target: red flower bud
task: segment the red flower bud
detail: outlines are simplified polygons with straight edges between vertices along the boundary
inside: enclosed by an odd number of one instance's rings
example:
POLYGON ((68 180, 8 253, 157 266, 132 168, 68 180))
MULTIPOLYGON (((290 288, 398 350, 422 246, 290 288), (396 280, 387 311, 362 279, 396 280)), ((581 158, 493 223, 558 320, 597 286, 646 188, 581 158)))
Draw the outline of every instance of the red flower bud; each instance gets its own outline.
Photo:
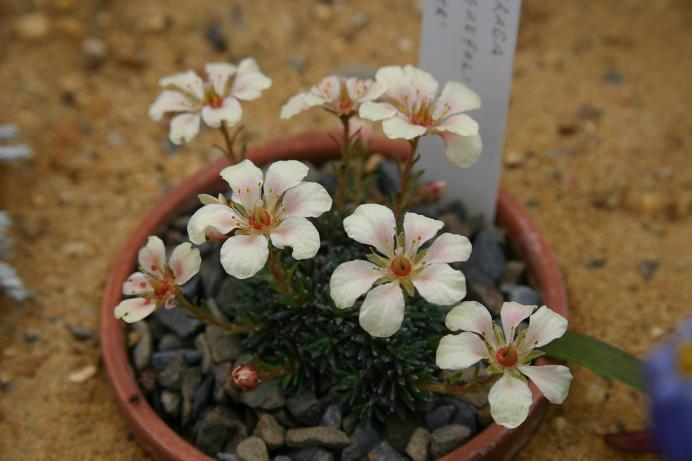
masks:
POLYGON ((247 364, 236 367, 231 373, 232 383, 237 387, 244 390, 254 389, 261 381, 259 378, 257 371, 254 365, 251 364, 247 364))

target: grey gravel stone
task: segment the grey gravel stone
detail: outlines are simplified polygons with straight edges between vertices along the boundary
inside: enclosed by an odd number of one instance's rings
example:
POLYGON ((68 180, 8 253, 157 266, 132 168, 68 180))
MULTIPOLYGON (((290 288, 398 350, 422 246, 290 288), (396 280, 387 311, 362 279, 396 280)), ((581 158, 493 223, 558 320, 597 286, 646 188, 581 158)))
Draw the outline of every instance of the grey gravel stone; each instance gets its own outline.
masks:
POLYGON ((285 441, 285 430, 270 413, 265 413, 260 416, 254 431, 254 435, 258 436, 263 439, 269 449, 270 450, 274 450, 284 445, 285 441))
POLYGON ((224 400, 225 394, 225 389, 227 385, 230 385, 230 381, 231 363, 224 363, 213 367, 212 372, 214 379, 214 385, 212 393, 213 400, 218 403, 224 400))
MULTIPOLYGON (((200 276, 202 293, 204 294, 205 298, 214 298, 218 293, 222 283, 224 281, 224 272, 220 264, 220 248, 213 248, 209 255, 203 258, 200 268, 200 276)), ((231 277, 227 277, 225 280, 231 279, 231 277)))
POLYGON ((140 371, 147 367, 152 356, 153 342, 150 329, 147 323, 143 321, 132 323, 132 328, 139 334, 139 340, 133 349, 132 353, 133 357, 133 362, 136 369, 140 371))
POLYGON ((206 375, 200 384, 194 392, 192 398, 192 418, 195 419, 201 414, 203 409, 209 405, 214 383, 214 379, 213 375, 206 375))
POLYGON ((168 390, 164 390, 161 394, 161 402, 163 406, 164 411, 170 416, 175 417, 178 415, 181 399, 180 394, 176 392, 168 390))
POLYGON ((412 434, 417 427, 417 423, 410 418, 399 418, 392 416, 387 419, 385 426, 385 438, 395 449, 403 452, 412 434))
POLYGON ((244 439, 247 435, 247 429, 229 410, 221 407, 216 407, 206 414, 199 425, 195 441, 196 446, 202 451, 210 455, 215 455, 220 452, 233 450, 223 450, 229 440, 239 435, 244 439))
POLYGON ((286 445, 292 448, 301 448, 318 446, 330 449, 340 449, 346 447, 351 441, 349 437, 343 432, 333 427, 318 426, 302 428, 290 429, 286 432, 286 445))
POLYGON ((278 380, 270 380, 261 383, 253 389, 241 393, 239 397, 239 401, 253 408, 260 408, 266 410, 273 410, 284 406, 286 402, 282 389, 278 380))
POLYGON ((368 461, 406 461, 406 458, 397 452, 390 444, 384 441, 368 453, 368 461))
POLYGON ((178 351, 168 365, 158 374, 157 379, 158 384, 169 389, 179 390, 182 385, 184 375, 187 368, 185 357, 183 351, 178 351))
POLYGON ((473 436, 477 431, 477 427, 476 418, 477 410, 475 406, 458 398, 450 397, 443 397, 440 402, 445 405, 452 405, 455 409, 454 413, 449 423, 454 423, 463 425, 469 428, 473 436))
POLYGON ((537 291, 530 287, 525 285, 506 283, 500 286, 500 291, 507 297, 507 301, 511 301, 526 305, 541 305, 541 296, 537 291))
POLYGON ((278 455, 280 456, 276 456, 271 460, 274 461, 293 461, 290 457, 283 455, 278 455))
POLYGON ((465 426, 457 424, 452 424, 438 429, 431 434, 431 453, 434 458, 439 458, 452 451, 471 437, 471 430, 465 426))
POLYGON ((311 447, 291 452, 290 456, 293 461, 334 461, 334 456, 331 452, 326 450, 322 448, 315 447, 311 447))
POLYGON ((203 323, 196 319, 188 315, 184 309, 173 308, 175 309, 158 309, 152 314, 155 318, 179 337, 183 339, 188 337, 200 330, 203 326, 203 323))
POLYGON ((424 419, 426 430, 433 431, 449 424, 455 412, 455 406, 450 404, 443 404, 425 413, 424 419))
POLYGON ((338 404, 333 404, 328 406, 322 415, 320 422, 320 426, 326 426, 340 428, 342 421, 342 411, 338 404))
POLYGON ((286 400, 286 407, 293 417, 299 422, 309 426, 315 425, 319 422, 321 414, 321 404, 313 392, 305 392, 291 397, 286 400))
POLYGON ((168 351, 180 349, 183 347, 183 343, 176 335, 171 333, 167 333, 159 340, 157 349, 160 351, 168 351))
POLYGON ((244 461, 270 461, 270 460, 266 444, 260 437, 254 436, 250 436, 238 444, 237 449, 237 455, 244 461))
POLYGON ((199 367, 194 367, 187 370, 183 376, 181 389, 182 399, 181 421, 183 425, 187 425, 191 421, 193 416, 192 407, 193 396, 202 379, 202 376, 199 367))
POLYGON ((192 366, 199 364, 201 360, 202 356, 201 352, 195 349, 182 349, 175 351, 166 351, 154 352, 151 357, 151 364, 154 369, 161 370, 170 364, 179 352, 183 353, 187 365, 192 366))
POLYGON ((380 442, 380 437, 376 430, 371 426, 364 423, 360 423, 356 427, 351 436, 351 442, 342 452, 342 461, 357 461, 364 457, 370 451, 380 442))
POLYGON ((242 461, 237 455, 229 453, 219 453, 218 452, 217 457, 220 461, 242 461))
POLYGON ((424 427, 418 427, 412 435, 405 449, 407 455, 414 461, 428 461, 429 457, 430 434, 424 427))
POLYGON ((469 266, 494 281, 498 280, 502 275, 504 271, 505 261, 505 254, 496 236, 489 229, 483 229, 478 232, 473 240, 473 249, 469 261, 462 266, 469 266))
POLYGON ((206 336, 207 343, 208 343, 212 358, 215 363, 218 363, 235 360, 239 357, 242 351, 239 339, 237 335, 232 335, 219 328, 212 325, 207 327, 206 336))
POLYGON ((202 356, 201 361, 201 368, 204 373, 208 373, 211 368, 213 364, 213 361, 210 348, 207 339, 206 335, 204 333, 200 333, 195 337, 194 344, 196 348, 200 351, 202 356))

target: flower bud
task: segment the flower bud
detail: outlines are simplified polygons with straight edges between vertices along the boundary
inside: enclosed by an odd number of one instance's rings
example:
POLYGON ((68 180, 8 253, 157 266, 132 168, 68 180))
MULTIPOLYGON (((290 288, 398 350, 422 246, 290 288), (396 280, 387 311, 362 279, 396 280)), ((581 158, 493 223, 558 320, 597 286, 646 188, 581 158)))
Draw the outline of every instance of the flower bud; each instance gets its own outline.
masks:
POLYGON ((247 364, 236 367, 231 373, 231 377, 233 385, 243 390, 247 390, 254 389, 261 381, 259 378, 257 371, 254 365, 250 364, 247 364))
POLYGON ((441 200, 446 190, 447 185, 446 181, 441 180, 429 181, 423 183, 419 188, 413 202, 426 204, 429 203, 434 203, 441 200))

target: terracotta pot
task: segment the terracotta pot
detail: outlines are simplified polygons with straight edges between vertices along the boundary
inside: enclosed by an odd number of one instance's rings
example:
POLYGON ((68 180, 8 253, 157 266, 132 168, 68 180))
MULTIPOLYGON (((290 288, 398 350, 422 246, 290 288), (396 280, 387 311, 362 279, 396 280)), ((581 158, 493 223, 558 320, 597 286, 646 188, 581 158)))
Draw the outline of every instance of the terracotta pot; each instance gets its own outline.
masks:
MULTIPOLYGON (((126 324, 113 318, 113 309, 121 299, 121 286, 133 270, 139 249, 145 242, 148 235, 156 233, 181 206, 200 193, 218 190, 223 186, 218 172, 228 164, 223 158, 213 162, 163 196, 134 230, 113 266, 108 278, 101 307, 101 345, 106 372, 112 385, 117 402, 138 441, 157 460, 212 460, 174 432, 153 410, 141 392, 128 356, 124 333, 126 324)), ((544 302, 563 316, 567 316, 567 298, 561 273, 544 239, 523 209, 506 194, 501 192, 498 200, 497 223, 507 231, 511 242, 521 255, 526 264, 530 275, 543 296, 544 302)), ((535 431, 544 414, 547 403, 532 383, 533 403, 526 423, 511 431, 493 423, 458 449, 444 457, 440 461, 510 460, 535 431)), ((248 156, 259 165, 282 159, 317 161, 338 157, 339 152, 333 140, 326 133, 308 133, 298 136, 273 142, 250 151, 248 156)), ((395 157, 402 157, 408 153, 408 143, 380 138, 373 140, 372 151, 395 157)))

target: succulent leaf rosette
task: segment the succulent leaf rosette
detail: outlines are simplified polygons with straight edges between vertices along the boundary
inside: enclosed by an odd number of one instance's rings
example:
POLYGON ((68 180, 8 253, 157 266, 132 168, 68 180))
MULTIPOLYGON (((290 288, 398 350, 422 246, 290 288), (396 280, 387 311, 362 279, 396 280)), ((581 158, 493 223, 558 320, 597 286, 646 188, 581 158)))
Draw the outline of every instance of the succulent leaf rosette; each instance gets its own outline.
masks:
POLYGON ((565 333, 568 321, 548 308, 506 303, 502 309, 500 327, 482 305, 466 300, 466 279, 458 264, 468 260, 473 248, 468 237, 443 231, 444 223, 411 207, 440 200, 445 184, 434 180, 419 185, 416 168, 418 140, 425 135, 442 136, 450 162, 464 168, 477 160, 482 149, 477 124, 466 112, 480 108, 480 97, 461 83, 448 82, 441 91, 432 75, 413 67, 383 67, 373 80, 330 75, 311 88, 290 98, 279 114, 284 120, 311 108, 321 108, 341 122, 341 165, 336 169, 337 195, 335 201, 320 183, 308 181, 309 166, 296 160, 275 161, 263 170, 246 156, 246 146, 236 149, 240 131, 241 109, 239 102, 256 99, 272 84, 251 57, 236 65, 228 63, 207 64, 202 75, 189 71, 161 79, 162 93, 150 108, 150 117, 158 121, 167 112, 175 115, 170 122, 170 139, 176 144, 190 141, 203 125, 220 130, 226 143, 223 152, 230 164, 219 173, 231 190, 217 196, 200 195, 202 206, 190 217, 187 227, 189 241, 176 247, 167 261, 163 242, 153 235, 139 254, 139 269, 124 283, 123 294, 130 296, 115 308, 115 316, 127 322, 140 321, 157 309, 177 308, 243 337, 244 344, 257 352, 252 362, 233 370, 233 384, 244 391, 267 379, 283 376, 283 382, 298 391, 315 390, 317 381, 359 410, 358 417, 382 417, 425 408, 433 393, 462 394, 467 384, 444 378, 443 370, 462 370, 485 360, 488 374, 498 377, 489 392, 491 414, 497 423, 514 428, 525 420, 532 398, 526 381, 531 379, 552 403, 562 403, 567 395, 572 374, 562 365, 534 366, 537 349, 565 333), (183 294, 181 286, 200 270, 201 256, 192 245, 217 245, 224 272, 238 281, 234 305, 223 308, 235 314, 223 321, 183 294), (356 116, 379 123, 387 137, 409 140, 411 153, 399 162, 401 174, 399 188, 392 197, 366 193, 369 131, 356 116), (443 336, 443 323, 446 312, 446 326, 455 333, 443 336), (529 317, 528 328, 521 323, 529 317))

